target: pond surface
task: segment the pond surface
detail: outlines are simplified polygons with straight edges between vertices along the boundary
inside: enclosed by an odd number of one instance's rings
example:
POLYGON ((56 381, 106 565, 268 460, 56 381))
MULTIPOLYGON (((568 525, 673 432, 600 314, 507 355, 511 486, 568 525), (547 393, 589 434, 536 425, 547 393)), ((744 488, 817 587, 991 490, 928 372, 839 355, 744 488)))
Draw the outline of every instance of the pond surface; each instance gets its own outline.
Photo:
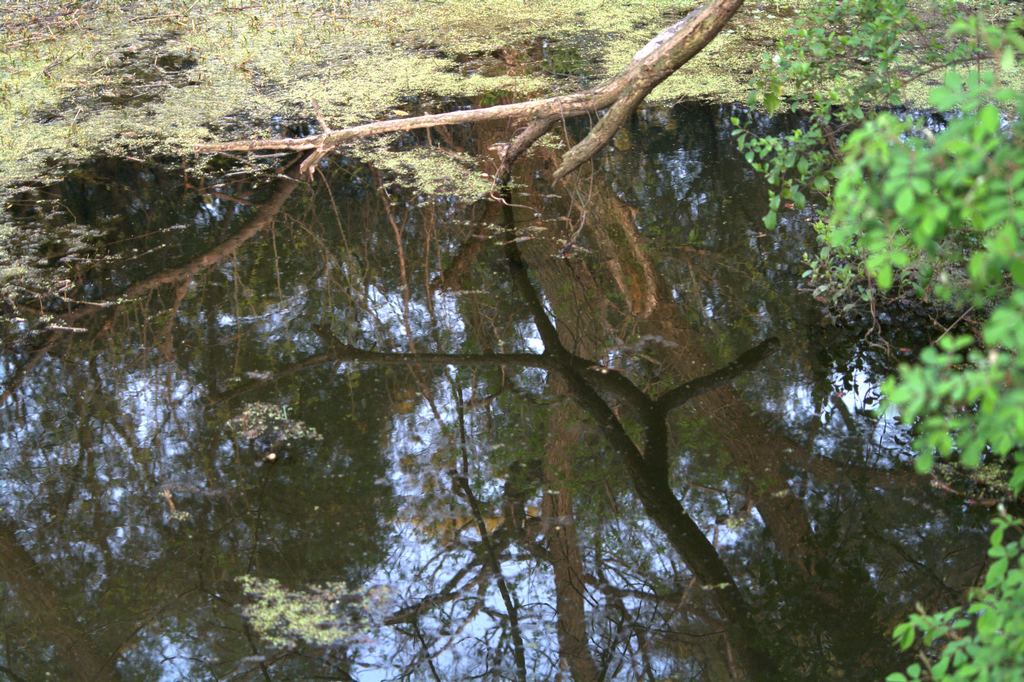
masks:
MULTIPOLYGON (((906 663, 889 643, 892 628, 919 602, 933 608, 957 599, 981 572, 986 517, 913 472, 907 434, 891 414, 876 416, 880 379, 893 368, 882 345, 831 324, 801 283, 801 255, 815 244, 809 215, 790 213, 776 233, 761 230, 766 194, 731 142, 728 107, 690 104, 643 111, 594 171, 555 189, 545 183, 559 151, 541 148, 521 164, 514 194, 469 204, 422 196, 357 163, 335 159, 311 184, 226 173, 219 187, 189 188, 176 168, 107 159, 79 169, 63 184, 26 195, 15 209, 93 228, 103 236, 100 262, 80 266, 65 303, 47 312, 25 305, 4 332, 0 426, 0 630, 0 673, 12 680, 573 679, 879 679, 906 663)), ((478 155, 509 134, 497 126, 448 143, 478 155)), ((75 258, 54 245, 48 258, 75 258)))

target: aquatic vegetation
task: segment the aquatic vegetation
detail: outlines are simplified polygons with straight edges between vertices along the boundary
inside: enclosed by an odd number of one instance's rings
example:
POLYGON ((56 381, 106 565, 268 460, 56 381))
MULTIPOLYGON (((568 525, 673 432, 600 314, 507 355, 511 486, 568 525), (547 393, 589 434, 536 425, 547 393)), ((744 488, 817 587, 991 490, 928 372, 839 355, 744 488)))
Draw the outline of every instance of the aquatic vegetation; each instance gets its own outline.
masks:
MULTIPOLYGON (((340 2, 313 0, 249 4, 219 0, 200 0, 186 6, 166 0, 97 1, 54 14, 47 2, 23 0, 7 4, 0 24, 0 220, 11 212, 18 191, 58 181, 67 167, 94 156, 184 158, 186 173, 203 174, 212 157, 192 153, 198 143, 218 140, 289 135, 442 108, 470 100, 487 103, 580 89, 589 80, 603 78, 623 67, 650 36, 681 15, 679 5, 668 0, 485 2, 480 0, 340 2), (566 74, 548 58, 573 65, 566 74)), ((652 93, 652 100, 692 97, 739 100, 761 47, 769 45, 781 29, 774 13, 796 11, 803 1, 751 4, 711 49, 652 93)), ((441 194, 474 201, 490 188, 472 158, 447 153, 373 145, 351 151, 389 174, 388 181, 412 186, 425 195, 441 194)), ((47 290, 66 273, 39 271, 38 250, 6 240, 0 244, 0 263, 10 298, 47 290)), ((16 221, 18 232, 42 230, 45 226, 23 218, 16 221)))
POLYGON ((333 646, 366 634, 375 623, 372 614, 381 612, 388 601, 388 589, 382 588, 353 592, 344 583, 334 582, 297 591, 290 590, 274 579, 259 579, 252 576, 240 576, 238 581, 250 602, 244 609, 244 613, 258 635, 275 647, 294 647, 300 642, 315 646, 333 646))
POLYGON ((485 195, 494 188, 492 179, 477 168, 475 160, 465 154, 434 147, 421 147, 405 150, 394 150, 389 147, 387 140, 382 139, 351 148, 354 156, 380 170, 387 172, 396 184, 413 187, 428 195, 443 195, 457 198, 464 201, 472 201, 485 195))
POLYGON ((257 402, 246 405, 243 411, 229 421, 229 426, 238 437, 270 445, 283 445, 300 440, 321 440, 322 436, 313 428, 298 420, 288 417, 286 407, 267 403, 257 402))
MULTIPOLYGON (((98 152, 188 154, 193 144, 226 136, 275 135, 289 126, 308 123, 318 109, 327 124, 336 127, 377 118, 428 99, 474 97, 501 91, 514 95, 577 87, 575 82, 550 78, 540 67, 546 46, 557 44, 578 52, 593 79, 619 70, 656 30, 679 13, 678 3, 660 0, 611 3, 598 0, 515 2, 381 0, 377 2, 267 2, 256 5, 206 0, 185 7, 163 0, 144 0, 134 3, 100 2, 73 22, 54 26, 15 25, 14 12, 0 45, 0 185, 40 180, 55 162, 69 162, 98 152)), ((656 97, 702 96, 737 99, 745 92, 745 74, 757 60, 756 47, 771 43, 780 22, 755 3, 713 50, 696 61, 694 68, 665 84, 656 97)), ((27 14, 35 2, 22 2, 27 14)))

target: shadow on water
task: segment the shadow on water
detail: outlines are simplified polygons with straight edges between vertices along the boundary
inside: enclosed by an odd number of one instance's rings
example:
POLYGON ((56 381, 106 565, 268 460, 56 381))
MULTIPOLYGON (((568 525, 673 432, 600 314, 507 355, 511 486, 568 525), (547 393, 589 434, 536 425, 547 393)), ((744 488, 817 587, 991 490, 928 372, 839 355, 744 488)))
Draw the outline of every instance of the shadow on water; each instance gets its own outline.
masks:
MULTIPOLYGON (((888 361, 862 339, 828 324, 800 285, 800 255, 814 243, 808 216, 793 213, 775 233, 760 230, 765 194, 729 139, 729 107, 691 104, 643 111, 596 170, 555 191, 541 180, 557 161, 556 149, 539 149, 522 164, 515 193, 466 206, 404 190, 369 169, 340 160, 309 186, 283 176, 260 185, 247 176, 217 189, 187 190, 173 171, 103 160, 31 198, 56 207, 50 221, 86 225, 96 236, 62 302, 17 310, 21 320, 3 332, 0 484, 5 502, 0 523, 0 671, 12 679, 391 679, 878 679, 903 664, 888 635, 916 602, 937 606, 955 599, 978 577, 985 518, 912 472, 905 429, 874 410, 888 361)), ((508 135, 497 127, 478 129, 465 148, 479 154, 508 135)))

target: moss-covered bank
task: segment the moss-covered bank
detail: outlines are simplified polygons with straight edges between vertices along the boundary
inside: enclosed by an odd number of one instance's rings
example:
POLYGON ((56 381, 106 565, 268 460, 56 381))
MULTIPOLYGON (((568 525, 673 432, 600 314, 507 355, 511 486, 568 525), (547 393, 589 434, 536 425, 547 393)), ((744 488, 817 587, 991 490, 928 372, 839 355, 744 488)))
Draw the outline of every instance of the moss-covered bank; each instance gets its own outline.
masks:
MULTIPOLYGON (((697 4, 668 0, 265 0, 258 2, 234 0, 76 0, 7 0, 0 15, 0 287, 39 272, 34 244, 48 235, 26 233, 24 221, 11 222, 10 201, 22 188, 56 181, 65 169, 94 156, 150 158, 154 154, 188 159, 197 167, 205 161, 190 152, 198 141, 272 135, 321 119, 334 128, 463 99, 517 99, 574 89, 619 70, 652 35, 697 4)), ((750 3, 710 48, 654 93, 654 98, 700 97, 742 99, 746 81, 764 49, 769 48, 802 4, 792 1, 750 3)), ((420 186, 426 192, 477 197, 489 187, 465 157, 414 150, 397 155, 384 144, 371 143, 355 151, 379 167, 420 186)))
MULTIPOLYGON (((372 2, 200 0, 196 2, 99 0, 58 4, 38 0, 12 3, 0 23, 0 185, 39 180, 55 164, 97 154, 186 153, 197 141, 248 135, 270 135, 287 123, 310 119, 318 107, 329 125, 338 126, 390 115, 409 106, 409 101, 501 93, 518 97, 578 86, 578 78, 598 78, 621 67, 661 26, 690 8, 689 4, 662 0, 506 0, 376 0, 372 2)), ((750 3, 733 25, 703 55, 654 94, 662 99, 689 96, 742 98, 746 76, 787 22, 778 18, 799 12, 798 2, 750 3)))

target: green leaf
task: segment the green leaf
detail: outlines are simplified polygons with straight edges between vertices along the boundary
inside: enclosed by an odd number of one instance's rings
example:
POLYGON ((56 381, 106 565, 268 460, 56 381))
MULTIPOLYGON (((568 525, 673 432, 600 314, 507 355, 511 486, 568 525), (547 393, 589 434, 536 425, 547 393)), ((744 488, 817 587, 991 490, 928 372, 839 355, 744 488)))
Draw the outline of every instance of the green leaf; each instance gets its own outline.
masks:
POLYGON ((901 216, 906 216, 913 209, 915 201, 915 196, 912 187, 908 185, 903 187, 897 194, 895 199, 894 206, 897 214, 901 216))
POLYGON ((914 466, 916 471, 920 474, 927 474, 932 471, 934 464, 934 460, 933 455, 929 452, 921 452, 914 460, 914 466))
POLYGON ((1014 469, 1014 472, 1009 482, 1009 485, 1014 494, 1019 495, 1024 489, 1024 466, 1019 466, 1014 469))
POLYGON ((978 619, 977 624, 977 630, 979 635, 983 637, 991 635, 995 632, 999 625, 999 615, 992 610, 985 610, 978 619))
POLYGON ((1000 61, 1000 68, 1006 72, 1013 71, 1015 66, 1015 54, 1012 48, 1008 46, 1003 51, 1000 61))
POLYGON ((892 286, 894 279, 894 274, 891 265, 884 263, 877 268, 875 275, 878 286, 882 291, 888 291, 892 286))
POLYGON ((1019 286, 1024 287, 1024 260, 1015 260, 1010 265, 1009 269, 1014 283, 1019 286))
POLYGON ((989 569, 986 575, 985 584, 986 589, 992 589, 998 586, 1002 582, 1006 575, 1009 565, 1009 561, 1005 556, 992 564, 989 569))
POLYGON ((916 636, 916 631, 913 625, 909 623, 903 623, 894 628, 894 636, 900 649, 905 650, 909 649, 914 643, 916 636))
POLYGON ((983 134, 990 135, 998 131, 1000 124, 1000 114, 998 110, 994 105, 988 104, 978 113, 978 130, 983 134))
POLYGON ((794 188, 791 193, 792 201, 793 199, 794 207, 798 210, 802 210, 806 205, 806 198, 802 192, 798 189, 794 188))

